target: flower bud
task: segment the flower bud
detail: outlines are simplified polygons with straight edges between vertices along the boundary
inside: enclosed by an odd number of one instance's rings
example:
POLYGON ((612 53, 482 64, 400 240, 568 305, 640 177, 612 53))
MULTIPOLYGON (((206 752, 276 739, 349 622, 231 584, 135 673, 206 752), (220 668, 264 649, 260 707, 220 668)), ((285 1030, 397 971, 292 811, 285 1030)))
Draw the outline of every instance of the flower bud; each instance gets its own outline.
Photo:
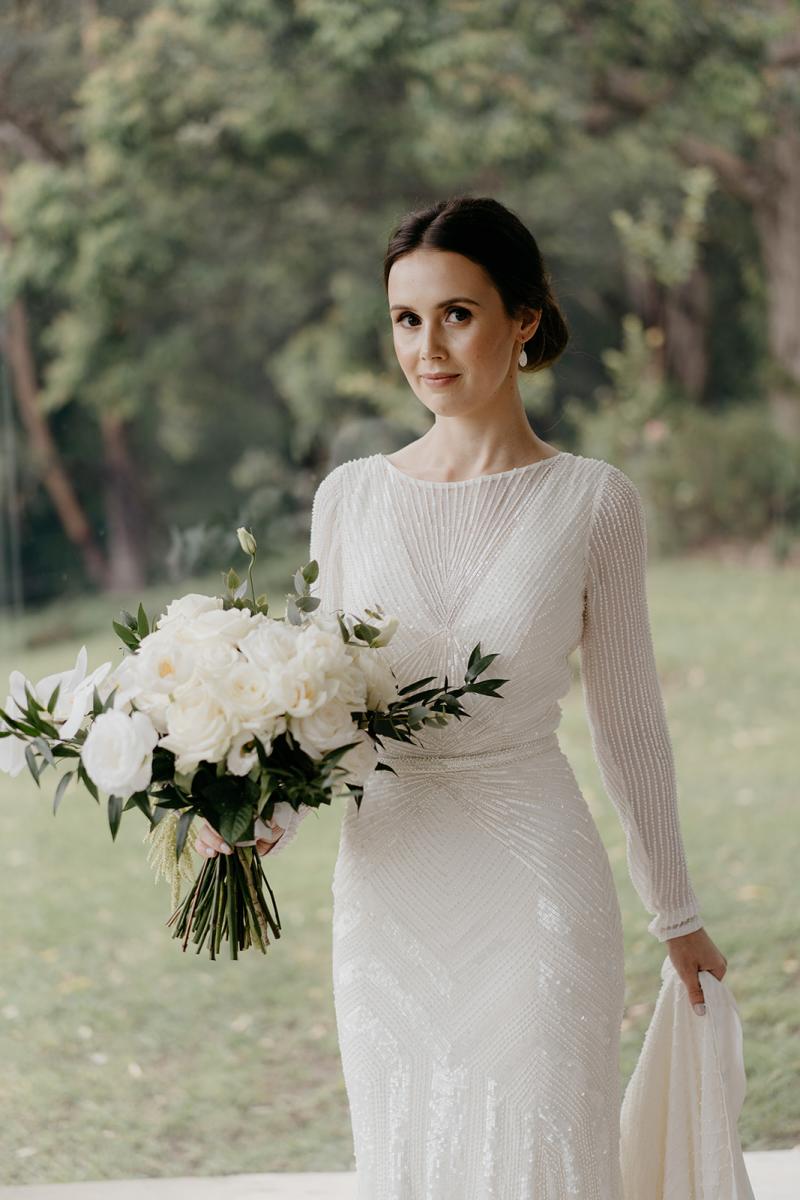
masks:
POLYGON ((240 545, 244 552, 252 557, 256 555, 257 545, 256 540, 252 533, 245 527, 241 527, 237 529, 237 535, 240 545))
POLYGON ((382 628, 379 636, 371 642, 372 647, 379 647, 386 646, 393 636, 398 626, 399 622, 397 616, 391 616, 382 628))

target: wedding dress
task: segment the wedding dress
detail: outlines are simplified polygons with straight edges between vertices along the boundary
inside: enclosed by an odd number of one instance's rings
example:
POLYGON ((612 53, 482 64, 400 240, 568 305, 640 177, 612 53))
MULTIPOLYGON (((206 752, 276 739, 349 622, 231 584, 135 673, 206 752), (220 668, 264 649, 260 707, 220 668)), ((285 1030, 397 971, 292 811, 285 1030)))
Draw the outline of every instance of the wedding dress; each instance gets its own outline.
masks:
MULTIPOLYGON (((544 460, 467 480, 443 482, 413 478, 380 454, 344 461, 321 481, 313 501, 310 555, 320 563, 320 607, 358 613, 377 604, 400 621, 385 653, 401 685, 426 676, 460 684, 473 646, 497 655, 483 678, 503 678, 502 698, 468 694, 461 700, 471 716, 419 731, 420 746, 387 741, 382 756, 397 772, 374 771, 367 780, 361 809, 346 803, 333 881, 333 985, 340 1050, 352 1121, 359 1200, 621 1200, 619 1042, 625 989, 621 915, 607 852, 556 733, 571 678, 569 655, 580 648, 582 685, 595 759, 625 832, 629 875, 651 919, 647 929, 661 942, 703 926, 689 878, 678 816, 673 756, 652 646, 646 591, 646 527, 641 495, 624 471, 604 461, 563 451, 544 460)), ((272 853, 285 852, 308 810, 300 810, 272 853)))

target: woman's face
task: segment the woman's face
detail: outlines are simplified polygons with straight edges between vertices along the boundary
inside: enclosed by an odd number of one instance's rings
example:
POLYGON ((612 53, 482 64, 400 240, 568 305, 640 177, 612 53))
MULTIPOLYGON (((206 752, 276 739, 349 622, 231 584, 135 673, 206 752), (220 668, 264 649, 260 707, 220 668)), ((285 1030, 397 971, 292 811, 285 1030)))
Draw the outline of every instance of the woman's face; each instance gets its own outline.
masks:
POLYGON ((397 260, 390 270, 387 287, 395 350, 402 369, 413 391, 429 410, 448 416, 461 415, 491 403, 500 392, 517 396, 516 379, 520 342, 532 336, 540 318, 540 310, 528 309, 516 321, 507 316, 498 290, 480 265, 455 252, 419 248, 397 260), (439 374, 449 375, 438 383, 426 376, 439 374))

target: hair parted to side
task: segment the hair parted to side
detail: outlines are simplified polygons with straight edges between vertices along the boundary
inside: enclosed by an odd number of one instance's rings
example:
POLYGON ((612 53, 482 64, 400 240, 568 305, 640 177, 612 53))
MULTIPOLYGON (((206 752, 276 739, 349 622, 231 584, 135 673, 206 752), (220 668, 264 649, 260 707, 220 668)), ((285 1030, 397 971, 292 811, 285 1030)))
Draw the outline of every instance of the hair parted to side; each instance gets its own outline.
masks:
POLYGON ((418 248, 431 248, 459 253, 482 266, 493 281, 509 317, 516 318, 524 306, 542 310, 537 330, 524 346, 528 364, 519 370, 531 373, 548 367, 559 357, 567 345, 570 332, 552 290, 550 280, 535 238, 515 213, 491 197, 456 196, 406 214, 391 235, 384 261, 384 285, 387 290, 390 269, 399 258, 418 248))

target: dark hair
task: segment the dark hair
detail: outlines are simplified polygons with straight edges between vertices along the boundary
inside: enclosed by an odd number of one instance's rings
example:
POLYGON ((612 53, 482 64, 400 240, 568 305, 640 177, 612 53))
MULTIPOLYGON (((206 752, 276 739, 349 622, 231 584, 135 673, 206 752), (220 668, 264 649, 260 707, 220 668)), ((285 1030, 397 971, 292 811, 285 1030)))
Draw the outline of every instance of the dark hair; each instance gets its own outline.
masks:
POLYGON ((456 196, 405 215, 391 235, 384 261, 384 284, 387 291, 390 268, 399 258, 418 248, 426 247, 459 253, 482 266, 491 278, 500 295, 509 318, 516 317, 524 305, 543 310, 536 331, 524 346, 528 361, 524 371, 533 372, 551 365, 565 349, 569 336, 567 325, 552 291, 550 279, 535 239, 516 214, 491 197, 456 196))

